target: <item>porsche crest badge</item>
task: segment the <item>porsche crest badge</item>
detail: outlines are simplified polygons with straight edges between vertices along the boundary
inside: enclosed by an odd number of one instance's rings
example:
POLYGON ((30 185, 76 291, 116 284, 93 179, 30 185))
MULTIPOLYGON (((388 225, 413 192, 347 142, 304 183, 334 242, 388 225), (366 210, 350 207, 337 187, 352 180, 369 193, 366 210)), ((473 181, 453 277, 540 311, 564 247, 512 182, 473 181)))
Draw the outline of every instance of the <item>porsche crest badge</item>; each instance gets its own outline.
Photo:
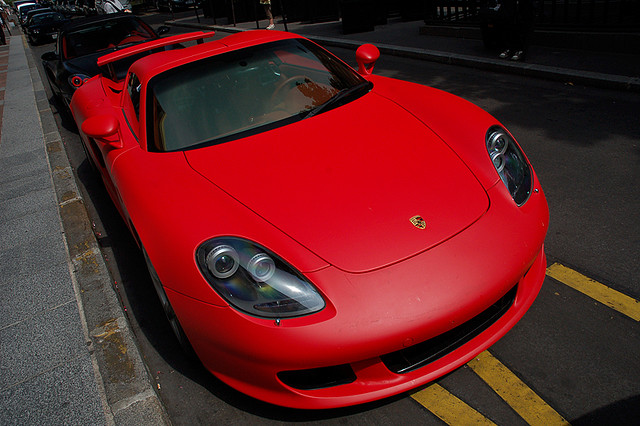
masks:
POLYGON ((425 229, 426 227, 426 222, 421 216, 417 215, 410 218, 411 223, 417 228, 420 229, 425 229))

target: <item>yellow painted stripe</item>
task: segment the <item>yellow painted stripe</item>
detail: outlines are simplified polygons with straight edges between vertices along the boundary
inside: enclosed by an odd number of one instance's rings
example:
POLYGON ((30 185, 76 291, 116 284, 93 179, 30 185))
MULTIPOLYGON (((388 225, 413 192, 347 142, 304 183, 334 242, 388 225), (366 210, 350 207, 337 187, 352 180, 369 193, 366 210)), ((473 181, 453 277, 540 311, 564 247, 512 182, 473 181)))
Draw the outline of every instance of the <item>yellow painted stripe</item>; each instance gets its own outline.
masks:
POLYGON ((611 308, 620 312, 639 322, 640 320, 640 303, 639 301, 610 288, 575 271, 560 264, 555 263, 548 267, 546 273, 547 275, 611 308))
POLYGON ((488 351, 484 351, 467 364, 479 376, 514 410, 530 425, 542 425, 546 426, 557 425, 568 425, 569 423, 497 359, 491 355, 488 351))
POLYGON ((418 402, 448 425, 496 425, 477 411, 465 403, 438 384, 433 384, 428 387, 411 395, 412 398, 418 402))

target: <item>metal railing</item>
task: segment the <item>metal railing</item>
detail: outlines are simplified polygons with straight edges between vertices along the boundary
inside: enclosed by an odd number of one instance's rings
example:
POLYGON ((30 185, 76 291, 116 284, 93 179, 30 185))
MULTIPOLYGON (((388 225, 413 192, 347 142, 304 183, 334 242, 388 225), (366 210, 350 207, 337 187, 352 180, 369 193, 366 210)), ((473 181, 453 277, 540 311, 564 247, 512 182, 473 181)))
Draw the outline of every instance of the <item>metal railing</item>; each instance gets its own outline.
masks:
MULTIPOLYGON (((535 25, 562 28, 592 28, 617 29, 640 28, 640 0, 534 0, 535 25)), ((478 24, 480 17, 480 10, 487 5, 490 0, 425 0, 425 18, 432 23, 478 24)))
MULTIPOLYGON (((274 13, 280 16, 284 10, 289 21, 317 22, 340 19, 342 8, 355 3, 360 8, 371 8, 379 18, 398 16, 406 20, 423 20, 432 24, 478 25, 480 21, 481 9, 491 3, 515 1, 516 0, 272 0, 274 13)), ((640 0, 518 0, 522 1, 532 1, 534 5, 536 26, 561 29, 584 28, 613 30, 640 29, 640 0)), ((255 20, 257 16, 264 20, 264 14, 257 0, 200 0, 205 11, 211 10, 214 15, 231 17, 233 12, 238 22, 255 20)))

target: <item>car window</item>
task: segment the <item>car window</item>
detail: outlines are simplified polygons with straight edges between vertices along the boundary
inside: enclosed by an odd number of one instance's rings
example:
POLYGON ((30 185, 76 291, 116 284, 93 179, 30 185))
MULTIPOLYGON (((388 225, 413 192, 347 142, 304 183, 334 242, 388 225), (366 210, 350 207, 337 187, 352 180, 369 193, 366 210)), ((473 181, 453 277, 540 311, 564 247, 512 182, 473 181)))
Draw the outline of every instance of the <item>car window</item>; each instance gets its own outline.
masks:
POLYGON ((292 120, 302 119, 306 113, 324 104, 342 90, 362 84, 364 80, 353 70, 324 50, 303 40, 286 40, 231 52, 191 63, 160 74, 151 80, 148 87, 147 130, 149 149, 159 151, 175 151, 213 143, 220 143, 244 132, 258 132, 292 120))
POLYGON ((46 23, 57 22, 63 21, 62 20, 60 16, 61 15, 53 14, 44 14, 40 15, 35 15, 30 18, 29 25, 38 25, 46 23))
POLYGON ((66 59, 70 59, 103 50, 133 43, 137 43, 149 39, 155 38, 155 36, 147 26, 135 19, 118 19, 116 20, 104 21, 98 22, 93 25, 77 29, 70 32, 65 35, 65 40, 63 44, 64 50, 63 54, 66 59))
POLYGON ((129 78, 127 90, 134 110, 136 115, 136 119, 139 119, 140 95, 141 91, 141 86, 140 82, 138 78, 135 74, 131 73, 129 78))

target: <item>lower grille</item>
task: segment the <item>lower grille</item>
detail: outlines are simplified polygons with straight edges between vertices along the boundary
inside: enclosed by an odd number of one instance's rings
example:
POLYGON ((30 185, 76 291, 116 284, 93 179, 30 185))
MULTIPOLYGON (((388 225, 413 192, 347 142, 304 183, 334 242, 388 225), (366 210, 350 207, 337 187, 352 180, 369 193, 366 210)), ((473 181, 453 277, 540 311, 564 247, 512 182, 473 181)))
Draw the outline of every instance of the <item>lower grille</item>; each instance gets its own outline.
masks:
POLYGON ((326 388, 351 383, 356 380, 356 376, 353 370, 348 364, 304 370, 287 371, 279 372, 277 375, 282 382, 291 387, 302 390, 309 390, 326 388))
POLYGON ((410 372, 426 365, 451 352, 474 338, 498 320, 513 304, 517 291, 517 285, 508 292, 508 293, 487 309, 467 322, 439 336, 398 351, 381 356, 381 360, 389 370, 397 374, 401 374, 410 372))

